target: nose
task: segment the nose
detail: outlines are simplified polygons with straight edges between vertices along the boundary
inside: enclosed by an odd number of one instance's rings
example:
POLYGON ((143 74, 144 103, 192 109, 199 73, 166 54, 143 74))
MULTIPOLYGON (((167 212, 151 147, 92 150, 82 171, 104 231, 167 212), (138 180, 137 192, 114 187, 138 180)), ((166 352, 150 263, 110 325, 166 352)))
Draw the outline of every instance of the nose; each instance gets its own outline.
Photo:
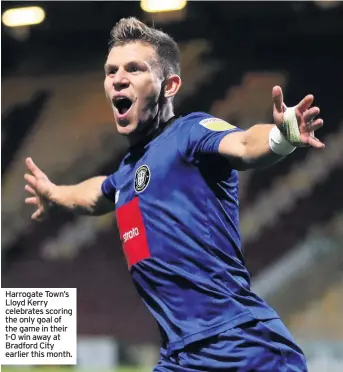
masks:
POLYGON ((119 91, 128 87, 129 85, 130 84, 125 72, 122 69, 118 69, 116 73, 113 78, 112 82, 114 89, 119 91))

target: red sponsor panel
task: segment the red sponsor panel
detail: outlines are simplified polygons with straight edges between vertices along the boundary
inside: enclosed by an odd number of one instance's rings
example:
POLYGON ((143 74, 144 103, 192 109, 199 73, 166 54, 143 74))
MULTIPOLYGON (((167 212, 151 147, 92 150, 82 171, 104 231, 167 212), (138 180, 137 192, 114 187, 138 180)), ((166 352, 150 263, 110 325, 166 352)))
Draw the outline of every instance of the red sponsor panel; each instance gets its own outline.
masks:
POLYGON ((139 205, 139 198, 135 197, 134 199, 116 210, 117 222, 124 252, 129 268, 136 263, 151 256, 148 245, 147 237, 142 215, 139 205))

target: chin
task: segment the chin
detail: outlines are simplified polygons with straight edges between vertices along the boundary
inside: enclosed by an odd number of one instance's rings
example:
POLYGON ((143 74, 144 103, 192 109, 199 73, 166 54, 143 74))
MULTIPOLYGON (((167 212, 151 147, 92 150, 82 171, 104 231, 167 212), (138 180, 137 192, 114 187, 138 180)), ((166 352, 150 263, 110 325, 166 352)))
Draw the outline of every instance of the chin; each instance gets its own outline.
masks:
POLYGON ((127 136, 135 132, 137 128, 137 126, 133 124, 129 124, 124 126, 117 123, 116 128, 117 126, 117 132, 122 135, 127 136))

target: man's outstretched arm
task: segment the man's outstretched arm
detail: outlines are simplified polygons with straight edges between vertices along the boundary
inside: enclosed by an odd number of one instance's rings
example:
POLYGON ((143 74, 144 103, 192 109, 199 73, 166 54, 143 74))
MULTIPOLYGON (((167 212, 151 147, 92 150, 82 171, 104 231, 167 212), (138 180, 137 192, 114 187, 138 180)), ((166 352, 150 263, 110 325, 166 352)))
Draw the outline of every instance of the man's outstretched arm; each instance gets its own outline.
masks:
POLYGON ((114 211, 114 204, 105 197, 101 190, 101 186, 106 176, 95 177, 75 185, 67 186, 59 186, 52 183, 43 171, 33 162, 31 158, 26 158, 26 164, 28 171, 24 177, 28 184, 25 186, 25 190, 32 195, 25 199, 25 203, 33 205, 37 208, 31 217, 34 220, 42 220, 51 208, 57 207, 73 213, 85 215, 102 215, 114 211))
POLYGON ((271 165, 275 163, 290 153, 297 147, 311 146, 320 149, 324 147, 324 144, 314 137, 314 131, 320 128, 323 124, 323 119, 315 119, 320 111, 318 107, 311 107, 314 97, 311 95, 306 96, 297 106, 286 110, 283 100, 283 95, 280 87, 273 87, 273 104, 274 102, 273 115, 275 124, 256 124, 246 131, 233 133, 229 134, 222 139, 219 145, 219 153, 228 158, 233 167, 240 170, 259 168, 271 165))

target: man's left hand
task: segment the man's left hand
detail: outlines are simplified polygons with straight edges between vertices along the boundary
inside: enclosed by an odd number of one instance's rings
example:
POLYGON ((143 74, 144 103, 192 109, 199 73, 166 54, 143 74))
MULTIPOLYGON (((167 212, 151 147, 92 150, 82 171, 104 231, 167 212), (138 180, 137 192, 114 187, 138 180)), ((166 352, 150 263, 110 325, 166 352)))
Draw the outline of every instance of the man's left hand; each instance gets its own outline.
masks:
POLYGON ((283 101, 283 93, 281 87, 275 86, 272 93, 273 101, 273 114, 274 122, 288 142, 297 147, 311 146, 320 149, 326 146, 318 139, 314 136, 314 132, 318 129, 323 126, 323 120, 320 118, 316 118, 320 111, 319 107, 311 107, 314 100, 313 95, 308 95, 304 98, 293 108, 287 108, 283 101))

